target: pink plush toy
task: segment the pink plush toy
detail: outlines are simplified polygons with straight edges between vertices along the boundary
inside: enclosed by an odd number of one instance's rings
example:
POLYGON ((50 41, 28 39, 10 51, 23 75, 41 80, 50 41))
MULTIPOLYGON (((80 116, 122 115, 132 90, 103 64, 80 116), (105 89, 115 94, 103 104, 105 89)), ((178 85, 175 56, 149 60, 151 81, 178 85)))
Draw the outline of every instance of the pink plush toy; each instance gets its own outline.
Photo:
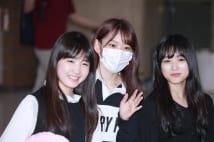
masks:
POLYGON ((29 137, 25 142, 68 142, 70 141, 63 136, 55 134, 51 132, 41 132, 36 134, 35 134, 29 137))

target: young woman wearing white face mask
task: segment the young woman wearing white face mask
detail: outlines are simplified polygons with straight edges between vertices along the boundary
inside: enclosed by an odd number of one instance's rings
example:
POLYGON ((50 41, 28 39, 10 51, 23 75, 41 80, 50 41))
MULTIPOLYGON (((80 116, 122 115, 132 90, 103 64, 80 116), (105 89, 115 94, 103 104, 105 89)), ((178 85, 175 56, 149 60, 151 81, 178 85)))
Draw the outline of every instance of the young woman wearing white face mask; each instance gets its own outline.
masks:
POLYGON ((138 105, 142 99, 142 93, 140 80, 138 75, 139 63, 139 58, 138 54, 139 52, 137 40, 136 35, 133 28, 127 20, 121 19, 108 19, 100 26, 95 34, 93 41, 94 49, 97 54, 97 60, 96 85, 96 91, 97 101, 98 105, 101 110, 101 115, 99 118, 99 122, 101 137, 102 141, 106 141, 117 142, 121 141, 134 142, 138 141, 138 115, 137 111, 142 107, 138 105))

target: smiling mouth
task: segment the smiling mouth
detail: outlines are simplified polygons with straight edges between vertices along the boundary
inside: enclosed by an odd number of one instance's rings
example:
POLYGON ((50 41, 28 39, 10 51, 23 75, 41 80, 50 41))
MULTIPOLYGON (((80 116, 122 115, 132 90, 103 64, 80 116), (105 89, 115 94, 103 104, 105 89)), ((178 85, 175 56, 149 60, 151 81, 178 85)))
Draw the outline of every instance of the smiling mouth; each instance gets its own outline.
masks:
POLYGON ((80 79, 80 77, 72 76, 70 76, 69 79, 76 82, 80 79))
POLYGON ((172 77, 176 77, 180 76, 180 73, 174 73, 170 74, 172 77))

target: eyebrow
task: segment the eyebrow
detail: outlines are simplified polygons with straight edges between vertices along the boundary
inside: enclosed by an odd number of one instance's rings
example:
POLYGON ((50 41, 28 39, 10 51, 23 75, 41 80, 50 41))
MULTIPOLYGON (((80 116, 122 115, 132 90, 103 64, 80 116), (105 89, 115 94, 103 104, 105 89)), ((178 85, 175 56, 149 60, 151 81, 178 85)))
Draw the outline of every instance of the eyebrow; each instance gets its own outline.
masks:
POLYGON ((173 56, 166 55, 166 57, 165 55, 163 59, 166 58, 170 59, 174 57, 181 57, 185 58, 184 55, 183 55, 179 53, 176 54, 175 52, 173 56))
POLYGON ((86 54, 83 59, 83 61, 85 61, 89 62, 89 58, 86 54))
POLYGON ((181 53, 176 53, 174 55, 177 57, 181 57, 179 56, 184 57, 181 53))
POLYGON ((113 39, 111 40, 107 43, 113 42, 118 43, 118 41, 117 41, 113 39))

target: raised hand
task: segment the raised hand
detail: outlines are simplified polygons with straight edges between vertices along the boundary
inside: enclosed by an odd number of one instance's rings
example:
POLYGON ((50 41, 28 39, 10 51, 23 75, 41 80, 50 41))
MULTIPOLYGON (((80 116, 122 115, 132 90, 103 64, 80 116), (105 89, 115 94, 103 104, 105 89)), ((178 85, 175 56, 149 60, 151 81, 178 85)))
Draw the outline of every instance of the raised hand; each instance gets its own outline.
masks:
POLYGON ((128 94, 126 93, 122 100, 121 99, 119 111, 120 118, 124 120, 128 120, 134 113, 142 108, 142 107, 143 106, 139 105, 143 98, 143 92, 139 91, 136 89, 133 93, 130 98, 128 98, 128 94))

